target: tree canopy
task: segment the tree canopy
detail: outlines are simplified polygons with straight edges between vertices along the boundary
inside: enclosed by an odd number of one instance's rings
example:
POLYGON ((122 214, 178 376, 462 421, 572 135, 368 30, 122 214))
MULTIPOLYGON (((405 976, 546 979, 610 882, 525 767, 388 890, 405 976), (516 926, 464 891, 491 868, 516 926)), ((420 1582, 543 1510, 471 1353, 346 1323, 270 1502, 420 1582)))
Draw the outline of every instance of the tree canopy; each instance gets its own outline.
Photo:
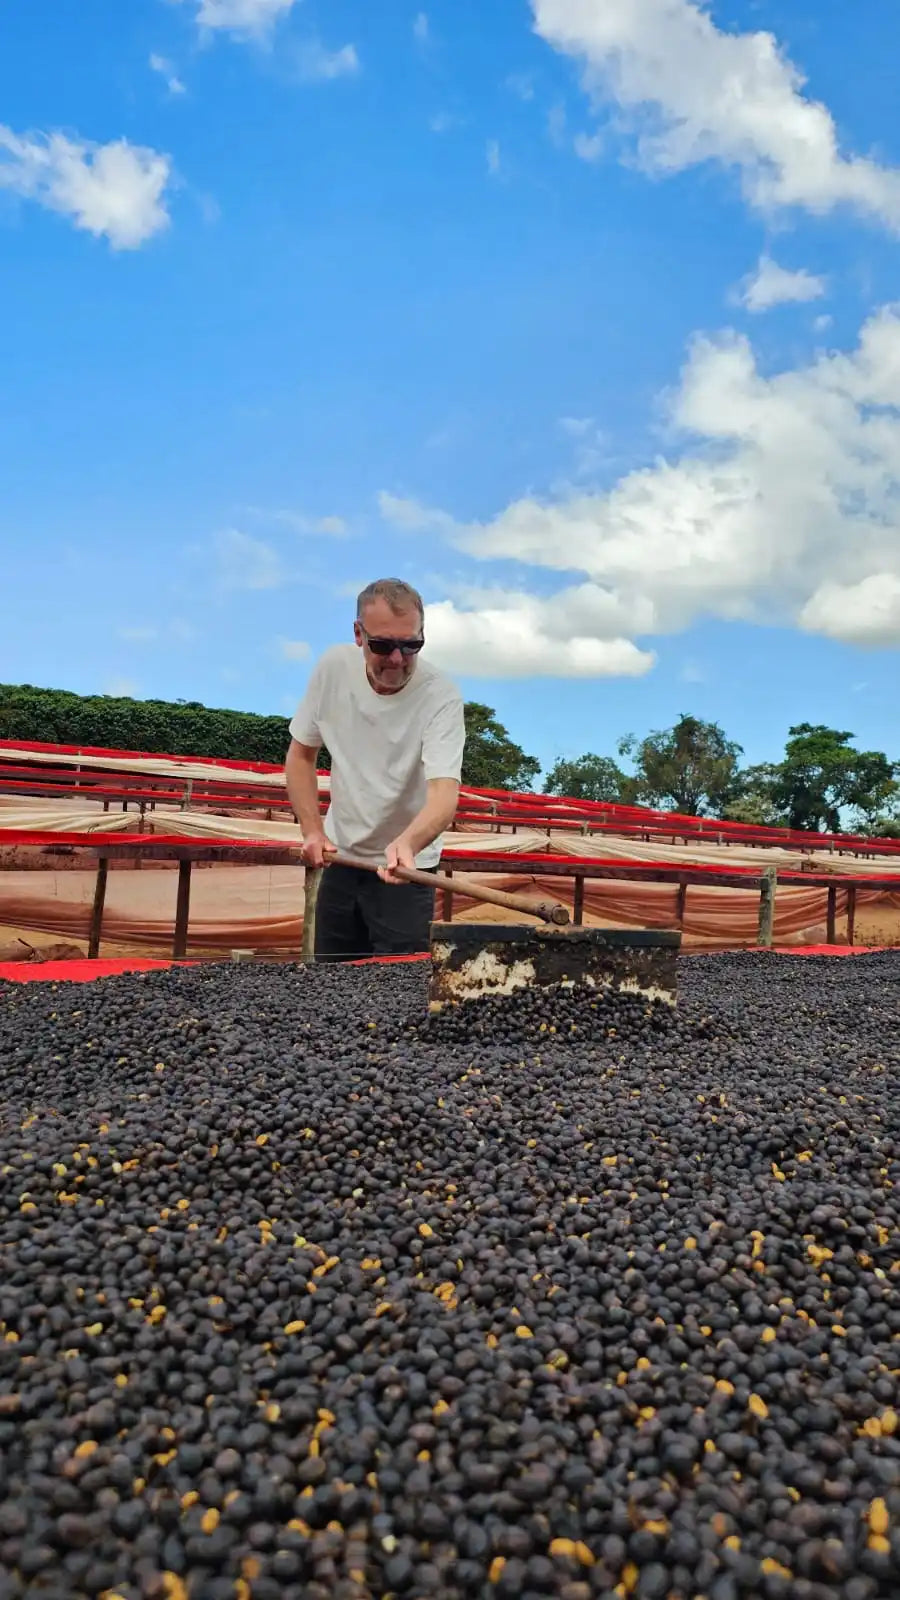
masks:
POLYGON ((777 767, 771 791, 775 804, 784 810, 789 824, 792 828, 837 832, 842 826, 841 811, 851 810, 864 824, 871 825, 894 795, 896 766, 881 752, 855 750, 850 743, 855 735, 823 726, 803 723, 790 728, 783 761, 777 767))
POLYGON ((563 796, 571 799, 615 803, 635 803, 636 781, 626 775, 612 758, 589 753, 579 758, 570 760, 558 759, 550 771, 543 785, 543 791, 548 794, 563 796))
POLYGON ((739 789, 738 770, 741 747, 727 738, 718 724, 682 714, 672 729, 653 732, 641 739, 629 736, 620 741, 619 754, 631 757, 635 767, 636 788, 640 803, 693 815, 719 814, 732 798, 736 798, 739 789))
POLYGON ((522 791, 529 790, 540 773, 541 765, 538 759, 525 753, 521 746, 515 743, 504 726, 498 721, 494 709, 477 702, 465 704, 466 743, 463 765, 463 782, 469 786, 522 791))

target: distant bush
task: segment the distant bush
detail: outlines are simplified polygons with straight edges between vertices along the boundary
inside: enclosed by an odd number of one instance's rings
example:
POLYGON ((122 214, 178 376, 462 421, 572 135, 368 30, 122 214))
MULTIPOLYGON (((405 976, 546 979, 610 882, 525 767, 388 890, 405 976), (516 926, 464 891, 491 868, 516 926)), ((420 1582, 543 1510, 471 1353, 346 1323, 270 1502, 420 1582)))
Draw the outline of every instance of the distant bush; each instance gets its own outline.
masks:
POLYGON ((172 702, 103 695, 83 696, 63 690, 37 688, 30 685, 0 685, 0 739, 53 743, 254 762, 283 763, 289 742, 289 721, 286 717, 208 708, 197 702, 172 702))

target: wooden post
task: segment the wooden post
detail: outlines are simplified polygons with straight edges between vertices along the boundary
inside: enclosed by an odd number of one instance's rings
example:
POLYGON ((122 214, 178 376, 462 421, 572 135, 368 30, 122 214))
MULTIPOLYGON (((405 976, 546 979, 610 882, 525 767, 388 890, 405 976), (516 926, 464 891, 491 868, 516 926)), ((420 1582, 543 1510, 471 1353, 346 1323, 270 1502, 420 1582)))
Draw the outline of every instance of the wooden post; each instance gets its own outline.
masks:
POLYGON ((762 947, 771 948, 773 944, 775 903, 777 883, 777 868, 769 867, 763 871, 760 889, 759 923, 758 930, 758 944, 762 947))
POLYGON ((853 946, 855 942, 855 927, 857 886, 853 884, 848 887, 847 896, 847 911, 848 945, 853 946))
POLYGON ((311 964, 315 958, 315 938, 317 901, 322 878, 323 868, 307 868, 305 873, 304 892, 304 910, 301 951, 301 961, 305 964, 311 964))
POLYGON ((100 949, 101 933, 107 883, 108 861, 107 857, 101 857, 98 862, 97 874, 90 926, 88 953, 88 959, 97 959, 100 949))
MULTIPOLYGON (((452 889, 446 888, 442 890, 442 920, 447 923, 451 922, 453 917, 453 901, 454 897, 452 889)), ((446 875, 452 878, 452 868, 446 868, 446 875)))
POLYGON ((676 924, 679 931, 684 929, 687 888, 687 880, 681 880, 678 884, 676 906, 676 924))
POLYGON ((583 925, 584 907, 585 878, 583 874, 575 875, 574 894, 573 919, 574 925, 583 925))
POLYGON ((173 957, 178 960, 186 955, 190 901, 191 875, 191 859, 182 859, 179 865, 175 928, 173 946, 173 957))
POLYGON ((836 912, 837 890, 836 885, 830 885, 827 891, 827 923, 826 942, 830 945, 836 944, 836 912))

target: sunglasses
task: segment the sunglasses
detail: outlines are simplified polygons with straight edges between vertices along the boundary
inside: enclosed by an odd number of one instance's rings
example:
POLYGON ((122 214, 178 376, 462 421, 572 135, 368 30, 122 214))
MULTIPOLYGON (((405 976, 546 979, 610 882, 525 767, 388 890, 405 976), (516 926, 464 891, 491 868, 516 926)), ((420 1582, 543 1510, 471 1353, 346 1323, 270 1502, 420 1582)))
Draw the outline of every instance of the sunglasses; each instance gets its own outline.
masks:
POLYGON ((369 648, 375 656, 386 657, 390 655, 397 650, 405 657, 416 655, 420 652, 424 645, 424 638, 412 639, 395 639, 370 636, 365 629, 361 628, 369 648))

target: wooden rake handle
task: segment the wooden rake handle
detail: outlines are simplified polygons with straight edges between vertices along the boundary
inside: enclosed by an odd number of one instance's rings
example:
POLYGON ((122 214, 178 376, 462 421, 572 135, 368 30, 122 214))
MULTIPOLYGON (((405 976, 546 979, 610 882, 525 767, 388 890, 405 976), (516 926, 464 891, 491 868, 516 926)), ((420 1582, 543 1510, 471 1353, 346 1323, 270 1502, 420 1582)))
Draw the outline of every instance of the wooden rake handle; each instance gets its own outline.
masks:
MULTIPOLYGON (((523 900, 504 892, 475 884, 466 876, 452 877, 440 872, 428 872, 415 868, 398 868, 395 875, 403 880, 433 889, 442 889, 464 894, 474 900, 533 916, 544 922, 562 926, 569 923, 571 917, 566 907, 556 902, 523 900)), ((349 856, 337 855, 327 860, 326 865, 341 865, 378 873, 379 864, 349 856)))

